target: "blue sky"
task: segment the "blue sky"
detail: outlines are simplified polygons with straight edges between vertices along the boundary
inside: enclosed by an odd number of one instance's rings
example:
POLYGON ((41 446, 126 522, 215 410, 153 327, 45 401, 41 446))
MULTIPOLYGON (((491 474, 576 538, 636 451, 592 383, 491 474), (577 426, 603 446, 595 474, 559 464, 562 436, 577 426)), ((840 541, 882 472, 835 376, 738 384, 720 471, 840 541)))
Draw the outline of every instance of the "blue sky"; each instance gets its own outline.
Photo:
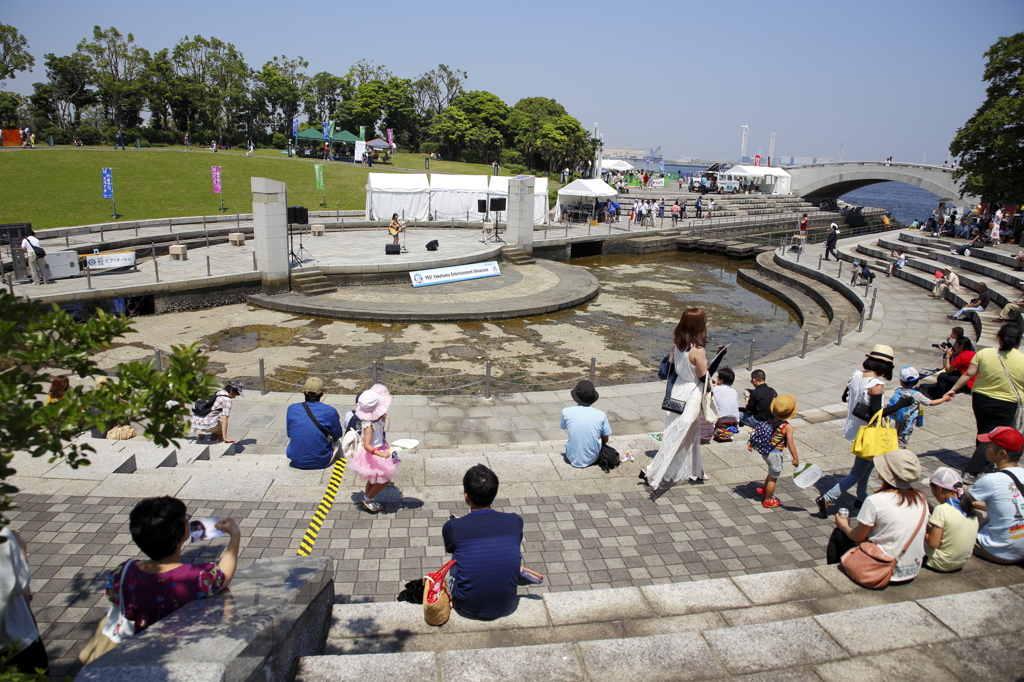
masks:
POLYGON ((308 74, 324 70, 341 75, 359 58, 385 64, 398 76, 413 78, 441 63, 469 72, 468 88, 489 90, 511 105, 522 97, 543 96, 558 100, 589 129, 598 121, 608 146, 660 147, 667 157, 737 158, 742 124, 750 125, 749 153, 767 154, 770 132, 777 131, 776 156, 837 156, 843 143, 845 160, 886 158, 942 163, 955 131, 983 102, 983 54, 997 38, 1024 29, 1024 3, 1020 0, 978 0, 971 2, 901 0, 846 2, 653 2, 481 2, 293 3, 267 0, 155 3, 135 0, 19 2, 0 0, 0 22, 12 24, 24 34, 37 61, 36 74, 21 74, 6 83, 7 89, 28 94, 34 81, 43 79, 42 56, 48 52, 67 54, 98 25, 133 33, 137 42, 150 50, 171 46, 185 35, 211 35, 235 44, 256 69, 274 55, 302 56, 310 63, 308 74))

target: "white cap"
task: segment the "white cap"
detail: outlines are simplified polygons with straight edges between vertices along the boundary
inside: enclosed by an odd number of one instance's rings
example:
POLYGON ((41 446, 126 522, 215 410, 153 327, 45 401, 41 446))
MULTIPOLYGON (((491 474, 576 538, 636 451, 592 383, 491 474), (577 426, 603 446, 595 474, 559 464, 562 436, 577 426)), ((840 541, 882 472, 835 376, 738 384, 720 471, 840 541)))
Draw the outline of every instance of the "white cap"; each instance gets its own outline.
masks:
POLYGON ((918 380, 921 377, 915 367, 907 366, 900 370, 900 380, 904 382, 913 382, 918 380))

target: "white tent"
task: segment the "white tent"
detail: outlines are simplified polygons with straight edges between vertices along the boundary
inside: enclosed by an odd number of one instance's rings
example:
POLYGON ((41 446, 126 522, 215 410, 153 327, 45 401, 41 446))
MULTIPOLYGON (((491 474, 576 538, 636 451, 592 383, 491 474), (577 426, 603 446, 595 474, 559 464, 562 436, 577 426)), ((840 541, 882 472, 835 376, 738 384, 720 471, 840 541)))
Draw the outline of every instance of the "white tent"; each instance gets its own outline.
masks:
POLYGON ((547 224, 550 219, 548 193, 549 189, 547 177, 536 177, 534 191, 534 224, 547 224))
POLYGON ((393 213, 397 213, 402 220, 424 220, 428 218, 430 189, 426 174, 386 173, 369 173, 367 181, 366 216, 368 220, 390 220, 393 213))
POLYGON ((477 219, 477 200, 486 200, 488 193, 488 175, 463 175, 431 174, 430 179, 430 211, 435 221, 477 219))
POLYGON ((623 160, 614 160, 604 159, 601 163, 601 171, 619 171, 634 170, 634 166, 623 160))
POLYGON ((592 206, 599 201, 617 198, 617 191, 602 180, 590 179, 579 179, 559 189, 555 210, 556 217, 560 218, 565 207, 579 205, 592 206))
POLYGON ((781 168, 761 166, 736 165, 723 173, 738 176, 744 176, 754 183, 760 185, 762 193, 781 194, 791 194, 791 175, 781 168))

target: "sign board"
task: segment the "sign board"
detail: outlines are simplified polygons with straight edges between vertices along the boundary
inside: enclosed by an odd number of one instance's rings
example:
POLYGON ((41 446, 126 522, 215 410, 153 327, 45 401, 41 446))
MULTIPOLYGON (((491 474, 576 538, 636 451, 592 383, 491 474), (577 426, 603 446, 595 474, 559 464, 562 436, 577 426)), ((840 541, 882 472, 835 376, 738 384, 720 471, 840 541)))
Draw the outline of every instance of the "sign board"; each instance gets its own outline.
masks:
POLYGON ((134 251, 127 251, 125 252, 110 252, 95 254, 90 254, 86 256, 86 264, 89 269, 93 270, 126 267, 133 267, 136 263, 136 255, 134 251))
POLYGON ((113 188, 112 169, 108 168, 104 168, 102 171, 102 183, 103 199, 114 199, 113 188))
POLYGON ((656 187, 665 187, 665 178, 651 178, 649 181, 649 187, 655 188, 656 187))
POLYGON ((438 284, 484 278, 501 275, 497 261, 488 262, 417 271, 409 272, 413 288, 438 284))
POLYGON ((322 190, 324 189, 323 168, 322 164, 315 164, 315 173, 316 185, 317 189, 322 190))
POLYGON ((221 167, 217 166, 211 167, 213 191, 216 195, 221 193, 221 167))
POLYGON ((361 162, 363 154, 366 152, 366 143, 362 141, 358 141, 354 143, 354 160, 357 162, 361 162))

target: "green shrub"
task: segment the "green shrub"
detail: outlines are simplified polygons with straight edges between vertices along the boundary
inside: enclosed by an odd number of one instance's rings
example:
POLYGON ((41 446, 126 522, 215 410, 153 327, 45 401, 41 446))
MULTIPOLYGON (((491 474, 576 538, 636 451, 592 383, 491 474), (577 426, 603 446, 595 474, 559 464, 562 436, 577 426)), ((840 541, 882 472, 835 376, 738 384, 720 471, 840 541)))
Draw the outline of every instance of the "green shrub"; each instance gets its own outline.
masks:
POLYGON ((517 164, 511 163, 513 164, 501 164, 504 170, 510 174, 515 175, 528 174, 529 172, 525 165, 517 164))
POLYGON ((286 136, 280 133, 274 133, 272 140, 272 146, 277 149, 285 149, 287 146, 287 140, 286 136))
POLYGON ((501 166, 508 168, 512 166, 518 166, 525 167, 525 160, 523 156, 519 151, 511 149, 504 149, 500 154, 499 162, 501 166))
POLYGON ((78 138, 83 142, 83 145, 98 145, 102 143, 104 136, 102 132, 96 127, 88 125, 83 125, 78 128, 77 133, 78 138))
POLYGON ((420 153, 427 155, 437 152, 439 148, 439 144, 437 142, 429 141, 425 141, 420 144, 419 149, 420 153))

